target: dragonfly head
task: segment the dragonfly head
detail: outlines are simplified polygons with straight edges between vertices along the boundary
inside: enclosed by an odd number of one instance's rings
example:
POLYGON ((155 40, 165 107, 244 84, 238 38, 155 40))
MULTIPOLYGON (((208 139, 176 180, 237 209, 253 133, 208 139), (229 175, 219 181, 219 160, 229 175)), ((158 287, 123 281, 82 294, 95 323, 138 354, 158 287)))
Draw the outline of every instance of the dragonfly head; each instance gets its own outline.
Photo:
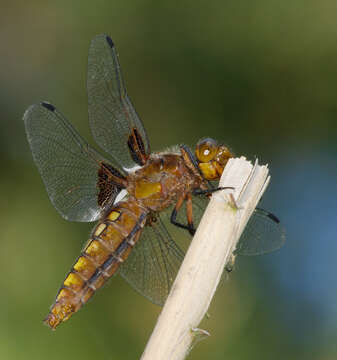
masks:
POLYGON ((215 180, 219 179, 227 163, 228 159, 234 156, 229 150, 226 146, 218 144, 214 139, 210 138, 203 138, 197 143, 195 153, 198 163, 199 168, 203 175, 206 180, 215 180))

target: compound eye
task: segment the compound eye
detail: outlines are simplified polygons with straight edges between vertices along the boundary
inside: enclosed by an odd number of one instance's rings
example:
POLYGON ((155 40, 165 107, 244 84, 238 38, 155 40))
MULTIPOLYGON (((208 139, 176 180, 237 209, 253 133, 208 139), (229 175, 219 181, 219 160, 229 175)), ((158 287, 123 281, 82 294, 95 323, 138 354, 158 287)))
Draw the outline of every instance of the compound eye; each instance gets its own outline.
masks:
POLYGON ((204 138, 206 139, 201 139, 197 144, 195 153, 197 158, 200 162, 208 162, 213 159, 216 155, 218 150, 218 146, 217 142, 213 139, 209 138, 204 138))

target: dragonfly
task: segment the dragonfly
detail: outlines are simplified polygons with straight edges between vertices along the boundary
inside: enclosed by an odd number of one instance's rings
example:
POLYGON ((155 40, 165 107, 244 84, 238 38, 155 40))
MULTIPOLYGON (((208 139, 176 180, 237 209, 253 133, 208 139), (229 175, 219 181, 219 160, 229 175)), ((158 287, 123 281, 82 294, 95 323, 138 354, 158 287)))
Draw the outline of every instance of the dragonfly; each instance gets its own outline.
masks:
MULTIPOLYGON (((220 177, 227 162, 234 155, 227 147, 210 138, 202 138, 196 145, 194 151, 184 144, 175 147, 169 151, 152 152, 144 126, 132 104, 125 87, 115 45, 109 36, 102 34, 93 39, 89 47, 87 85, 90 128, 94 139, 105 155, 97 151, 84 140, 66 118, 50 102, 43 102, 30 106, 24 114, 25 129, 34 160, 41 175, 51 202, 64 219, 71 221, 86 222, 97 222, 86 245, 67 274, 45 319, 46 324, 54 329, 80 309, 113 275, 118 273, 139 292, 155 304, 163 305, 185 254, 175 241, 171 231, 175 226, 184 230, 186 234, 193 235, 212 193, 219 189, 214 184, 220 177)), ((239 242, 234 254, 255 255, 269 252, 280 248, 285 240, 283 228, 277 218, 267 211, 256 208, 239 242)))

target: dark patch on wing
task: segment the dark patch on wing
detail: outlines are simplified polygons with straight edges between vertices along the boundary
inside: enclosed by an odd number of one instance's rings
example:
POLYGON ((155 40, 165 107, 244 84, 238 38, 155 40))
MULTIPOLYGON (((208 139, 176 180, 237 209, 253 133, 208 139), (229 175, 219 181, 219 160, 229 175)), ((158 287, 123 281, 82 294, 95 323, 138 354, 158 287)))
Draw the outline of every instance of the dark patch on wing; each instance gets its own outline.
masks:
POLYGON ((43 102, 40 104, 48 110, 53 112, 55 111, 55 107, 51 104, 46 102, 43 102))
POLYGON ((132 158, 138 165, 143 166, 146 162, 148 158, 148 156, 146 152, 143 140, 140 134, 136 128, 133 128, 131 134, 129 135, 128 142, 128 147, 132 158))
POLYGON ((114 46, 114 44, 112 40, 109 36, 106 36, 106 39, 110 47, 113 48, 114 46))
POLYGON ((98 205, 102 207, 108 202, 116 197, 121 190, 125 188, 126 182, 126 178, 116 169, 110 165, 106 163, 102 162, 100 167, 98 171, 98 180, 97 185, 99 190, 98 197, 98 205))
POLYGON ((275 222, 278 223, 280 223, 280 221, 274 214, 270 213, 269 212, 267 216, 275 222))

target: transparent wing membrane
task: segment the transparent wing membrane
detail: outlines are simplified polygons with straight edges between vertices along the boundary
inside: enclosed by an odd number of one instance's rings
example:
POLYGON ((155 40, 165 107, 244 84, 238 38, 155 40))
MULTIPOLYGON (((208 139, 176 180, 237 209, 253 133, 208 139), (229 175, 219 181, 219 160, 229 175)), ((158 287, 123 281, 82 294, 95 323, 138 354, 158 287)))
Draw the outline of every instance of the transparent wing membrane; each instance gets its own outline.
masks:
POLYGON ((139 292, 155 304, 163 305, 178 271, 183 258, 184 254, 172 238, 159 216, 156 221, 145 227, 139 240, 130 254, 127 261, 120 266, 120 274, 139 292))
POLYGON ((96 37, 92 40, 89 51, 87 87, 88 95, 89 119, 92 133, 95 140, 100 147, 109 154, 126 169, 133 168, 136 164, 135 158, 130 153, 129 143, 130 136, 136 128, 137 140, 145 155, 150 153, 150 148, 146 133, 142 123, 132 105, 125 88, 116 50, 112 41, 108 36, 103 34, 96 37))
POLYGON ((264 210, 260 209, 256 209, 248 222, 235 251, 235 254, 242 255, 258 255, 274 251, 282 247, 285 241, 285 233, 284 229, 275 216, 264 210))
MULTIPOLYGON (((285 241, 285 233, 284 229, 275 216, 264 210, 256 208, 241 236, 235 251, 235 255, 258 255, 274 251, 282 247, 285 241)), ((193 199, 193 215, 196 225, 198 225, 208 203, 208 198, 200 196, 195 196, 193 199)))
MULTIPOLYGON (((65 219, 75 221, 96 221, 100 216, 102 208, 98 203, 98 172, 102 163, 107 161, 88 145, 61 113, 56 110, 54 106, 48 103, 42 103, 31 106, 24 114, 24 120, 28 139, 34 159, 45 185, 51 201, 55 207, 65 219)), ((116 188, 111 188, 111 194, 113 198, 118 192, 116 188)))
MULTIPOLYGON (((127 261, 121 265, 120 274, 139 292, 155 304, 162 305, 165 301, 178 271, 184 256, 183 252, 174 241, 168 230, 174 230, 175 235, 183 234, 186 238, 188 233, 186 230, 179 229, 168 223, 173 206, 160 213, 160 217, 150 225, 145 227, 140 239, 131 253, 127 261)), ((283 245, 285 239, 283 229, 273 215, 261 209, 256 209, 239 241, 235 254, 246 255, 257 255, 273 251, 279 248, 283 245)), ((193 197, 193 218, 197 227, 206 207, 209 201, 206 197, 200 196, 193 197)), ((186 224, 186 208, 184 204, 179 212, 177 218, 182 223, 186 224)))

